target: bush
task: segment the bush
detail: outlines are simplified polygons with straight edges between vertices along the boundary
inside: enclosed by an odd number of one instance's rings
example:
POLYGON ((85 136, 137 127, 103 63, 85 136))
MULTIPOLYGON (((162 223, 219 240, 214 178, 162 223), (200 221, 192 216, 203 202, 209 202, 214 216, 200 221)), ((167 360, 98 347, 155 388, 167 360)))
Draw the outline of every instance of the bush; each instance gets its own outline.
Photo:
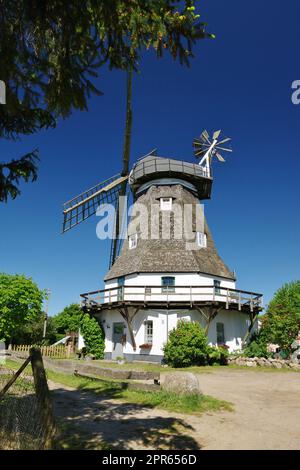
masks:
POLYGON ((261 335, 254 335, 252 339, 251 343, 244 349, 243 354, 245 357, 253 358, 254 357, 262 357, 267 358, 271 356, 271 355, 272 354, 267 351, 267 345, 265 341, 259 336, 261 335))
POLYGON ((208 347, 207 337, 203 329, 199 324, 185 321, 179 321, 176 328, 171 331, 168 341, 164 347, 164 356, 167 363, 173 367, 188 367, 194 365, 204 365, 207 363, 208 347))
POLYGON ((81 332, 84 339, 87 354, 91 354, 97 359, 104 359, 105 340, 105 336, 102 328, 95 318, 91 318, 88 314, 85 314, 82 319, 81 324, 81 332))
POLYGON ((229 353, 227 347, 223 346, 219 347, 215 347, 209 346, 208 353, 208 364, 211 365, 217 365, 215 364, 223 365, 227 365, 228 361, 229 353))
POLYGON ((267 312, 262 319, 262 326, 260 334, 265 343, 279 344, 280 349, 284 350, 287 354, 291 354, 292 350, 291 346, 298 334, 300 329, 300 281, 295 281, 284 285, 276 292, 273 298, 268 305, 267 312))

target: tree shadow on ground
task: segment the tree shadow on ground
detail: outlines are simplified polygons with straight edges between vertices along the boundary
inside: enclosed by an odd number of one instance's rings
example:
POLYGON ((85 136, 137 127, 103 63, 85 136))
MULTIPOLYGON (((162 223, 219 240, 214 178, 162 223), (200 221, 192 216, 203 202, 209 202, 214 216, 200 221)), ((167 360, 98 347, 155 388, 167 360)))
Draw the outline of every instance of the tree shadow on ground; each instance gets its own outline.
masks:
POLYGON ((117 395, 109 392, 109 396, 100 396, 85 390, 67 390, 59 388, 53 391, 53 398, 55 415, 59 422, 63 424, 62 431, 60 437, 61 448, 94 449, 104 448, 121 450, 132 449, 193 450, 202 448, 192 436, 194 429, 182 419, 168 416, 164 416, 166 413, 150 406, 124 402, 119 402, 111 397, 117 395))

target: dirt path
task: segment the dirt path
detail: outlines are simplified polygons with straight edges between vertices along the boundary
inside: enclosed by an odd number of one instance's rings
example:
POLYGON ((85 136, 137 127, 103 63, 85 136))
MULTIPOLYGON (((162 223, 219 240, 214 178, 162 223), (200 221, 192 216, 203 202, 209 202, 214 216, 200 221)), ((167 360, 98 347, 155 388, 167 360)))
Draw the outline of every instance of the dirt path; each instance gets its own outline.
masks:
POLYGON ((76 390, 57 384, 50 383, 50 387, 54 392, 55 413, 66 422, 72 423, 75 433, 78 426, 89 436, 89 445, 104 440, 110 449, 274 449, 300 449, 300 373, 271 373, 226 369, 217 369, 213 373, 200 375, 203 393, 232 402, 234 406, 234 412, 207 413, 201 416, 179 414, 127 403, 112 399, 104 399, 89 392, 76 390))

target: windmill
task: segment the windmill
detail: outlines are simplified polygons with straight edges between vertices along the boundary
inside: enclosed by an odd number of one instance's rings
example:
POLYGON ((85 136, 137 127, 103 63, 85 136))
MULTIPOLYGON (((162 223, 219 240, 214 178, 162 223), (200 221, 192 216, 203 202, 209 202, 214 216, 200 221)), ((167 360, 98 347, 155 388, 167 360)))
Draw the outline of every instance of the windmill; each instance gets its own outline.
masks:
POLYGON ((78 225, 96 213, 99 206, 107 204, 112 204, 116 207, 114 234, 112 245, 111 245, 109 266, 114 263, 120 249, 120 245, 121 241, 119 235, 122 226, 122 222, 125 208, 120 206, 121 196, 125 196, 129 174, 130 145, 131 141, 132 119, 132 108, 131 104, 132 90, 132 68, 127 73, 127 94, 126 117, 125 137, 123 155, 123 167, 122 172, 103 181, 94 186, 63 204, 63 216, 64 216, 62 233, 66 232, 78 225))
POLYGON ((205 168, 208 177, 212 176, 211 175, 211 166, 212 160, 214 156, 221 162, 226 162, 222 155, 223 152, 232 152, 232 150, 229 145, 230 145, 231 139, 227 138, 220 139, 221 130, 216 131, 213 133, 212 140, 209 136, 208 132, 204 130, 199 138, 194 139, 193 143, 194 149, 194 153, 195 157, 200 159, 199 165, 205 168))
MULTIPOLYGON (((132 119, 131 101, 132 79, 132 72, 129 70, 127 82, 127 104, 125 138, 123 156, 123 168, 122 172, 105 180, 68 201, 64 204, 63 213, 64 217, 63 226, 63 234, 81 223, 90 217, 96 214, 98 207, 107 204, 114 204, 116 211, 115 211, 114 234, 110 250, 109 269, 113 265, 120 252, 122 241, 121 233, 123 229, 123 223, 126 207, 122 206, 124 199, 120 196, 125 196, 127 192, 128 181, 133 188, 134 182, 133 172, 138 165, 140 160, 150 159, 148 162, 148 170, 150 174, 152 170, 161 174, 175 168, 179 177, 184 167, 182 162, 173 161, 173 163, 168 163, 168 160, 157 157, 156 149, 154 149, 146 155, 138 159, 131 172, 129 172, 129 162, 132 119), (154 166, 151 171, 152 164, 154 166)), ((228 146, 222 147, 232 139, 227 138, 218 140, 222 131, 216 131, 211 141, 207 131, 203 131, 199 139, 195 139, 193 143, 195 149, 194 153, 196 157, 201 159, 199 164, 205 171, 201 174, 207 182, 201 182, 203 189, 203 198, 209 197, 211 184, 211 165, 212 159, 215 155, 218 160, 224 162, 221 152, 230 152, 232 151, 228 146)))

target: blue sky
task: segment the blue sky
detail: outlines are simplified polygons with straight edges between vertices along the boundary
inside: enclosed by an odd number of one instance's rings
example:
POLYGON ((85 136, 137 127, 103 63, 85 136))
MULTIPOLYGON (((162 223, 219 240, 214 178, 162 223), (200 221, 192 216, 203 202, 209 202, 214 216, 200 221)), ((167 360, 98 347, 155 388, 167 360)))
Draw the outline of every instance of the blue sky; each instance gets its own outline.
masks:
MULTIPOLYGON (((291 83, 300 77, 298 48, 300 3, 295 0, 287 2, 275 1, 206 0, 200 3, 202 19, 209 23, 209 28, 218 38, 200 43, 190 69, 181 66, 168 57, 159 61, 150 53, 145 53, 141 65, 141 73, 134 77, 132 162, 155 146, 162 155, 193 161, 192 141, 205 127, 210 131, 221 128, 233 141, 234 153, 227 158, 226 164, 215 164, 212 200, 206 203, 206 215, 218 249, 225 262, 237 272, 239 288, 264 293, 267 301, 284 282, 299 278, 299 231, 300 107, 291 103, 291 83)), ((22 197, 0 206, 1 227, 0 238, 0 271, 12 273, 22 273, 33 278, 41 288, 51 288, 50 313, 56 313, 69 303, 78 301, 80 293, 101 288, 108 261, 109 243, 96 239, 96 216, 62 237, 61 233, 62 202, 120 171, 125 116, 125 78, 123 73, 103 69, 97 82, 105 96, 90 99, 89 112, 76 112, 70 119, 60 122, 55 130, 41 132, 16 143, 2 142, 0 146, 1 160, 19 155, 39 146, 41 157, 39 179, 35 184, 22 185, 22 197)))

